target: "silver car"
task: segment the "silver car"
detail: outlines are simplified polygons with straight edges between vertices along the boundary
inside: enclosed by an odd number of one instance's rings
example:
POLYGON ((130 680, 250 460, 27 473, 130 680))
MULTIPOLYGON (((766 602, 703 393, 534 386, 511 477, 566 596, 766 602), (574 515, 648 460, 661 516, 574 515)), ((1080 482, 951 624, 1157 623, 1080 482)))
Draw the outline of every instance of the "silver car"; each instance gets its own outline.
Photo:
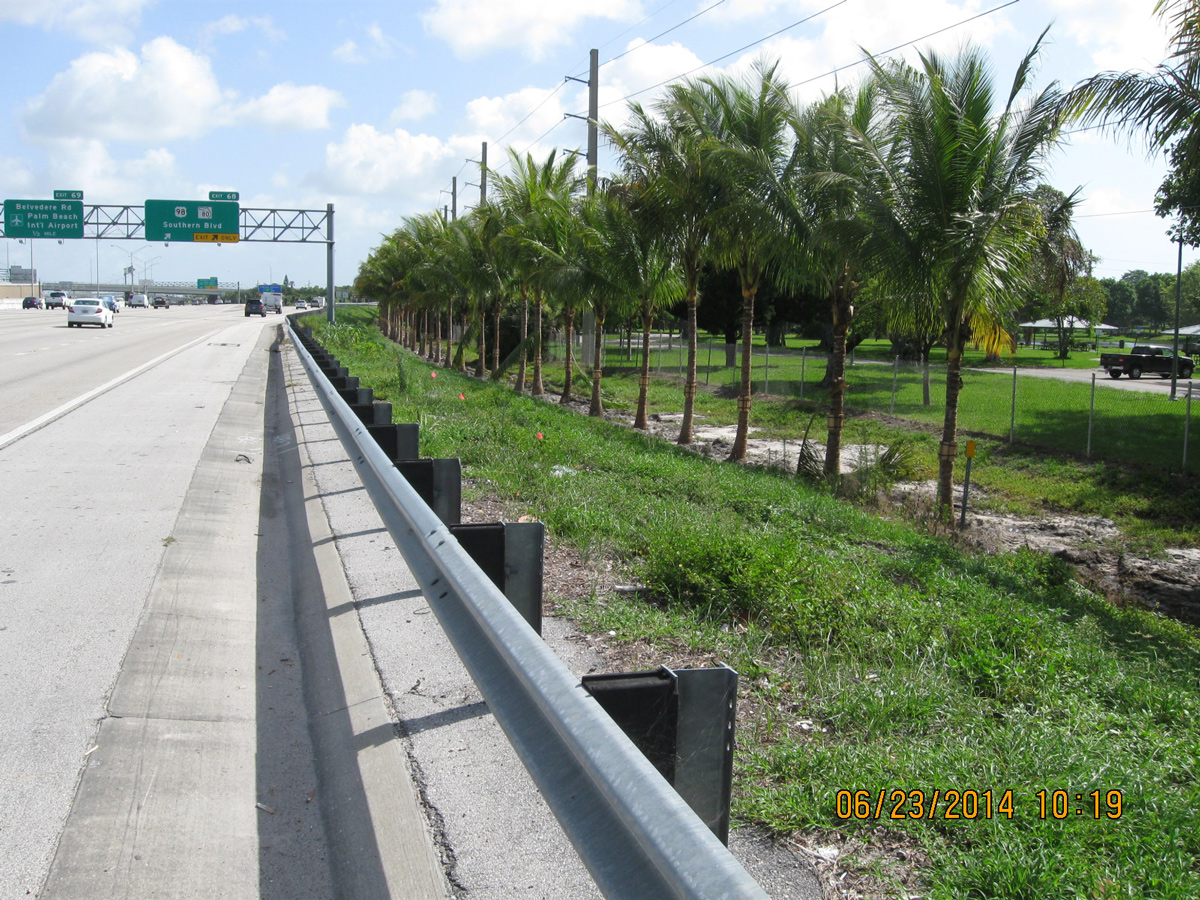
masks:
POLYGON ((113 311, 107 307, 102 299, 97 297, 77 298, 70 301, 67 317, 67 327, 81 327, 86 324, 98 325, 102 328, 112 328, 114 319, 113 311))

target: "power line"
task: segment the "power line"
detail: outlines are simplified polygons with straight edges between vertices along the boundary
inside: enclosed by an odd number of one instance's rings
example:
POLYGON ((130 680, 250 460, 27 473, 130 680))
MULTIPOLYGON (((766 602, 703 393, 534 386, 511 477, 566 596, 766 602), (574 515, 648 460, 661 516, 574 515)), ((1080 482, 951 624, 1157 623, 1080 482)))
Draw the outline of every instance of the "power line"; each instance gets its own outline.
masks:
POLYGON ((656 16, 666 8, 675 4, 679 0, 669 0, 649 14, 639 22, 626 29, 604 43, 597 49, 603 49, 615 42, 625 35, 638 28, 656 16))
POLYGON ((1117 212, 1089 214, 1076 215, 1074 218, 1079 219, 1086 218, 1107 217, 1131 215, 1139 214, 1156 213, 1155 209, 1146 209, 1144 210, 1137 210, 1117 212))
MULTIPOLYGON (((621 98, 602 105, 606 107, 624 102, 640 94, 656 89, 685 77, 764 42, 787 31, 806 23, 849 1, 839 0, 831 5, 808 16, 713 60, 693 69, 648 87, 632 93, 621 98)), ((1020 0, 1011 0, 1012 3, 1020 0)))
MULTIPOLYGON (((951 30, 1019 3, 1022 0, 1009 0, 1007 2, 942 28, 884 50, 873 53, 872 56, 879 56, 889 54, 895 51, 951 30)), ((798 87, 862 64, 865 60, 861 60, 845 65, 797 83, 794 87, 798 87)))
MULTIPOLYGON (((685 77, 733 56, 828 12, 847 1, 842 0, 812 15, 691 70, 630 94, 620 99, 604 104, 605 107, 617 104, 685 77)), ((1009 0, 1007 2, 947 26, 873 54, 877 56, 887 54, 959 27, 977 19, 990 15, 1021 2, 1021 0, 1009 0)), ((792 87, 798 87, 862 64, 866 60, 859 60, 844 66, 840 66, 795 84, 792 87)))
POLYGON ((631 48, 611 58, 602 64, 601 67, 606 66, 643 47, 653 44, 653 42, 678 29, 728 1, 726 0, 718 0, 716 2, 671 27, 648 39, 636 47, 631 48))

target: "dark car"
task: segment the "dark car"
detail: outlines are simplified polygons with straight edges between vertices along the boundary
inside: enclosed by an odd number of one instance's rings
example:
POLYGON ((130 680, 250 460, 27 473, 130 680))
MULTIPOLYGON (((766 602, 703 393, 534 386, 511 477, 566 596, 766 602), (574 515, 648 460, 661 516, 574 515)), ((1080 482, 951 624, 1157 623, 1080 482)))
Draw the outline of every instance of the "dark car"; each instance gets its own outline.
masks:
POLYGON ((169 301, 164 297, 155 297, 153 301, 153 308, 157 309, 161 308, 165 309, 170 307, 169 301))
POLYGON ((244 316, 259 315, 265 318, 266 312, 260 299, 253 299, 246 302, 245 307, 244 316))
POLYGON ((24 297, 22 308, 25 309, 40 309, 44 308, 43 301, 39 298, 34 296, 24 297))

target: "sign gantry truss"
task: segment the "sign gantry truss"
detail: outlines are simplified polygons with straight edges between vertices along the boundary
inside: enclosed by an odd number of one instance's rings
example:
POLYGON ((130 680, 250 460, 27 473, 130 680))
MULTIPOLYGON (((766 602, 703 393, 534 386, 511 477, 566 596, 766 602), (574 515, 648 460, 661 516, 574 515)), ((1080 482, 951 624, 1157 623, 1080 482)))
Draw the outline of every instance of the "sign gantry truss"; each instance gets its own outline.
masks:
MULTIPOLYGON (((262 208, 241 208, 239 218, 239 241, 313 243, 329 243, 331 210, 262 208)), ((84 224, 83 239, 106 239, 146 241, 144 207, 128 205, 91 205, 84 207, 84 224)), ((0 223, 0 238, 4 236, 0 223)))

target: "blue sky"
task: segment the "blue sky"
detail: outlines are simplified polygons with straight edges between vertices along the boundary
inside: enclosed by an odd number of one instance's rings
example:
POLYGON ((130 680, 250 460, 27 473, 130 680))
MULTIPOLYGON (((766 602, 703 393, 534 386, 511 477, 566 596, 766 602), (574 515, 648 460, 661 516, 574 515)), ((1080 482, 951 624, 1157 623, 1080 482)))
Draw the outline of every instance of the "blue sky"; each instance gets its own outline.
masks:
MULTIPOLYGON (((458 176, 460 210, 476 203, 480 144, 489 141, 489 163, 501 165, 507 146, 542 157, 553 148, 584 148, 585 123, 563 115, 586 113, 586 87, 563 77, 586 76, 589 48, 600 48, 601 118, 620 123, 628 95, 652 103, 653 86, 693 71, 742 70, 759 54, 778 59, 803 101, 860 78, 862 50, 880 54, 902 44, 951 51, 971 40, 991 51, 999 81, 1007 85, 1017 60, 1051 24, 1037 82, 1073 83, 1099 70, 1148 69, 1165 57, 1165 28, 1151 16, 1152 0, 1023 0, 993 12, 1004 1, 908 0, 374 0, 245 2, 157 0, 0 0, 3 80, 7 102, 0 134, 0 196, 15 199, 51 198, 53 190, 83 189, 86 204, 141 204, 147 199, 201 199, 211 190, 239 190, 243 208, 335 209, 336 281, 350 282, 360 262, 404 216, 448 205, 451 178, 458 176)), ((1089 131, 1074 135, 1053 160, 1048 182, 1063 191, 1084 187, 1077 223, 1087 246, 1102 259, 1095 274, 1115 277, 1133 268, 1174 272, 1175 254, 1162 221, 1147 213, 1164 170, 1142 150, 1089 131)), ((301 283, 325 284, 324 247, 249 243, 231 246, 37 240, 34 262, 43 280, 94 280, 118 281, 132 254, 140 276, 188 282, 209 276, 246 285, 289 277, 301 283)), ((3 265, 29 265, 29 245, 8 239, 3 265)), ((612 158, 601 149, 601 169, 611 168, 612 158)))

